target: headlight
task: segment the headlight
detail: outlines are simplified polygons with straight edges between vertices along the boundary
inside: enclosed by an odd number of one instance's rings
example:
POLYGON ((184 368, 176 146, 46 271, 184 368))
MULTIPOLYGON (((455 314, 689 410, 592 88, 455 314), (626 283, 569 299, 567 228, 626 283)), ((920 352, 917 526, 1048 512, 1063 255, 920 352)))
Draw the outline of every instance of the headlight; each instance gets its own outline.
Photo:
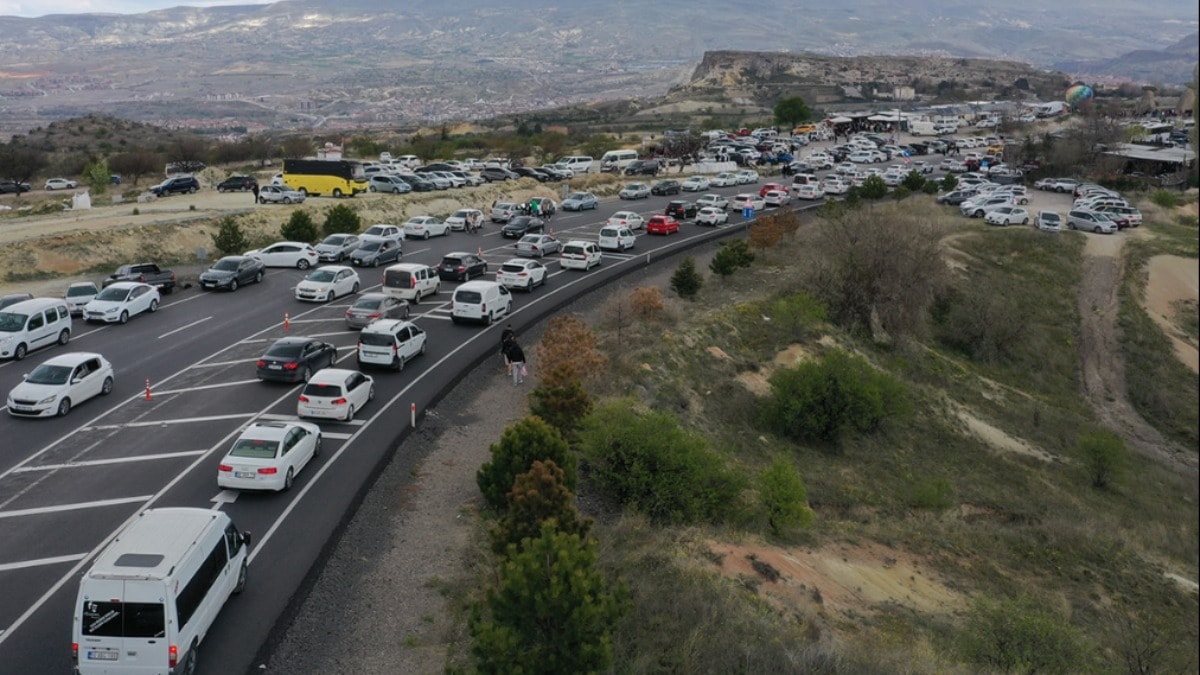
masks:
POLYGON ((107 309, 106 308, 105 313, 108 314, 116 313, 118 308, 116 307, 111 307, 107 309))
POLYGON ((56 399, 58 395, 53 395, 38 401, 38 405, 47 405, 53 403, 56 399))

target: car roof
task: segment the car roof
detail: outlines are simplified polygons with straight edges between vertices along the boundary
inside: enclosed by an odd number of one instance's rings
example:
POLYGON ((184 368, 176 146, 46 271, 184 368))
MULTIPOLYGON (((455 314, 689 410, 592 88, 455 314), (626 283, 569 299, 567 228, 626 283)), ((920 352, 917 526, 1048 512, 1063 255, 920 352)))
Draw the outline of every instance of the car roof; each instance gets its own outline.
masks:
POLYGON ((278 339, 271 346, 286 345, 304 345, 315 339, 313 338, 296 336, 294 337, 286 337, 278 339))
MULTIPOLYGON (((381 319, 373 322, 363 329, 363 333, 392 333, 407 325, 411 325, 410 321, 399 319, 381 319)), ((347 373, 352 371, 343 371, 347 373)))
POLYGON ((115 282, 109 285, 107 288, 132 288, 142 286, 146 286, 149 285, 141 282, 131 281, 118 281, 120 282, 115 282))
POLYGON ((301 423, 286 421, 256 421, 250 425, 240 434, 239 439, 263 440, 273 441, 282 440, 292 426, 305 426, 301 423))
POLYGON ((91 359, 98 358, 103 359, 101 354, 90 352, 70 352, 55 356, 45 361, 42 365, 67 366, 74 366, 91 359))
POLYGON ((351 375, 357 371, 348 369, 330 368, 323 368, 312 375, 308 384, 342 384, 351 375))

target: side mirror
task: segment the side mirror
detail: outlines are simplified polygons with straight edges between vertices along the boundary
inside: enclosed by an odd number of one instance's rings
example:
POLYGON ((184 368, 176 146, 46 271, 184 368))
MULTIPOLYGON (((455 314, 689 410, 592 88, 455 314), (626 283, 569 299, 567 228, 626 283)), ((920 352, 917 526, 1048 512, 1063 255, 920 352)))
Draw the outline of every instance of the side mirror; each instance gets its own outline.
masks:
POLYGON ((251 545, 252 539, 252 533, 249 531, 242 531, 241 538, 243 543, 248 549, 251 545))

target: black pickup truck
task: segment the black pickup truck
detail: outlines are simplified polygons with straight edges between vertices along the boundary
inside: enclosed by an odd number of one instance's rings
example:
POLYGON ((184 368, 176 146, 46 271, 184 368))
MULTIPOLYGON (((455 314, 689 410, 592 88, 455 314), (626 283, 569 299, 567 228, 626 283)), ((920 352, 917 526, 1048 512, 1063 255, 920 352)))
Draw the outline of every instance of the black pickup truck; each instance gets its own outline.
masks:
POLYGON ((176 276, 173 271, 161 269, 156 263, 140 263, 138 264, 123 265, 102 282, 105 287, 115 282, 132 281, 145 283, 156 286, 165 294, 172 293, 176 285, 176 276))

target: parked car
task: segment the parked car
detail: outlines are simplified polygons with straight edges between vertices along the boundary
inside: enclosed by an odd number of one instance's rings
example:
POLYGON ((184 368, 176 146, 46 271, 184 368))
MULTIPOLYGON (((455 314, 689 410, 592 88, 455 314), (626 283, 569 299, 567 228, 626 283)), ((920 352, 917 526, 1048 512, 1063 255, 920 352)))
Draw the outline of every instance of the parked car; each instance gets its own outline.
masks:
POLYGON ((710 182, 712 187, 726 187, 739 184, 737 176, 734 172, 720 172, 710 182))
POLYGON ((960 210, 963 215, 974 218, 980 218, 994 210, 1012 205, 1014 200, 1008 196, 999 196, 995 197, 985 197, 981 199, 971 199, 964 202, 960 205, 960 210))
POLYGON ((602 261, 602 254, 597 244, 591 242, 579 240, 572 240, 564 244, 560 259, 560 264, 563 269, 580 269, 587 271, 593 266, 599 266, 602 261))
POLYGON ((665 214, 679 220, 684 220, 692 218, 698 213, 700 207, 696 203, 682 200, 675 200, 668 203, 665 210, 665 214))
POLYGON ((389 240, 399 244, 406 238, 403 229, 399 226, 388 224, 375 224, 365 230, 360 236, 360 241, 368 241, 389 240))
POLYGON ((307 194, 290 188, 285 185, 267 185, 260 188, 258 198, 258 202, 262 204, 272 203, 293 204, 304 203, 307 194))
POLYGON ((1119 228, 1115 222, 1100 213, 1082 210, 1070 210, 1067 215, 1067 225, 1069 229, 1089 231, 1095 233, 1113 234, 1117 232, 1119 228))
POLYGON ((657 234, 668 235, 679 231, 679 224, 677 220, 669 215, 655 215, 650 218, 646 226, 646 234, 657 234))
MULTIPOLYGON (((94 282, 86 281, 70 283, 64 298, 71 316, 81 316, 84 308, 100 291, 94 282)), ((0 310, 9 304, 6 297, 0 300, 0 310)), ((28 299, 33 297, 29 294, 19 294, 27 297, 21 299, 28 299)))
POLYGON ((708 207, 712 207, 726 211, 729 207, 729 200, 722 195, 709 193, 696 200, 696 205, 701 208, 708 207))
POLYGON ((409 303, 405 300, 382 292, 362 293, 346 311, 344 317, 346 327, 354 329, 360 329, 378 320, 401 319, 407 319, 410 311, 409 303))
POLYGON ((654 184, 651 189, 651 194, 660 196, 680 194, 682 190, 682 186, 679 181, 671 179, 660 181, 654 184))
POLYGON ((31 190, 30 184, 6 179, 7 180, 0 180, 0 194, 20 194, 31 190))
POLYGON ((711 183, 707 177, 701 176, 691 176, 683 181, 681 188, 683 191, 698 192, 710 189, 711 183))
POLYGON ((698 211, 694 220, 698 224, 710 225, 714 226, 727 223, 729 215, 726 209, 710 206, 706 206, 698 211))
POLYGON ((375 395, 373 378, 355 370, 329 367, 318 371, 308 381, 298 398, 296 415, 301 419, 310 418, 334 419, 346 422, 352 421, 356 413, 367 405, 375 395))
POLYGON ((477 209, 459 209, 445 221, 450 230, 459 231, 465 231, 467 227, 468 222, 473 222, 482 225, 483 221, 483 213, 477 209))
POLYGON ((432 236, 447 236, 450 231, 450 226, 439 218, 432 216, 415 216, 408 219, 403 225, 403 231, 406 238, 413 237, 424 239, 428 239, 432 236))
POLYGON ((589 192, 576 192, 571 194, 562 202, 561 206, 564 211, 581 211, 591 209, 596 209, 598 206, 598 198, 593 194, 589 192))
POLYGON ((337 362, 337 348, 333 345, 313 338, 303 337, 285 337, 274 342, 256 362, 256 375, 259 380, 268 380, 288 382, 308 381, 314 373, 323 368, 330 367, 337 362))
POLYGON ((633 211, 617 211, 607 219, 606 223, 609 225, 627 227, 632 230, 640 229, 644 226, 645 218, 638 213, 633 211))
POLYGON ((661 163, 657 160, 635 160, 624 170, 624 175, 643 175, 656 176, 661 170, 661 163))
POLYGON ((246 256, 227 256, 220 259, 199 276, 199 286, 206 290, 223 290, 236 291, 241 285, 261 282, 265 274, 264 270, 265 266, 261 260, 246 256))
POLYGON ((106 287, 111 284, 120 281, 134 281, 152 285, 159 289, 162 294, 172 294, 176 285, 176 275, 172 270, 166 269, 155 263, 144 262, 133 264, 121 265, 111 274, 102 281, 102 286, 106 287))
POLYGON ((91 322, 119 323, 124 324, 132 317, 142 313, 155 313, 159 307, 160 293, 156 287, 146 283, 122 281, 108 285, 91 301, 84 306, 83 316, 86 321, 91 322))
POLYGON ((340 296, 353 294, 357 293, 360 287, 360 278, 357 272, 351 267, 333 265, 321 267, 312 271, 295 287, 295 296, 297 300, 307 301, 328 302, 340 296))
POLYGON ((373 192, 399 194, 405 194, 413 191, 413 187, 399 176, 387 174, 382 174, 371 176, 368 181, 368 191, 373 192))
POLYGON ((381 265, 388 265, 399 261, 402 254, 402 245, 391 240, 367 240, 360 241, 359 245, 350 255, 350 263, 355 266, 362 267, 377 267, 381 265))
POLYGON ((500 182, 510 180, 515 180, 520 177, 510 170, 502 168, 498 166, 485 166, 478 174, 487 182, 500 182))
POLYGON ((341 262, 359 247, 360 240, 359 236, 354 234, 331 234, 314 247, 318 254, 318 261, 323 262, 341 262))
POLYGON ((93 397, 110 394, 114 384, 114 373, 112 365, 101 354, 85 352, 72 352, 55 356, 35 368, 28 374, 9 392, 6 403, 8 413, 13 416, 32 417, 66 416, 73 407, 93 397))
POLYGON ((1048 232, 1060 232, 1063 228, 1062 218, 1057 212, 1045 210, 1038 211, 1036 222, 1037 229, 1048 232))
POLYGON ((517 258, 502 263, 496 277, 496 281, 508 288, 530 291, 535 287, 544 284, 548 276, 548 271, 542 263, 532 260, 517 258))
POLYGON ((512 218, 502 226, 500 232, 502 237, 518 239, 528 234, 535 233, 541 233, 544 229, 544 221, 537 217, 520 215, 512 218))
POLYGON ((256 258, 262 261, 266 267, 294 267, 301 270, 305 270, 318 262, 319 257, 316 251, 311 245, 301 242, 278 242, 262 249, 247 251, 243 255, 256 258))
POLYGON ((739 184, 752 184, 758 181, 760 179, 758 172, 751 169, 741 169, 736 174, 738 178, 739 184))
POLYGON ((397 174, 396 177, 408 184, 413 192, 428 192, 438 189, 437 185, 433 182, 415 174, 397 174))
POLYGON ((1015 224, 1027 225, 1030 221, 1028 212, 1024 208, 1011 206, 1006 206, 996 209, 988 213, 984 217, 984 223, 1005 226, 1015 224))
POLYGON ((476 254, 464 252, 453 252, 445 255, 441 261, 436 267, 440 280, 468 282, 473 278, 481 276, 487 272, 488 263, 476 254))
POLYGON ((216 186, 217 192, 242 191, 251 191, 258 186, 258 182, 255 177, 246 175, 236 175, 226 178, 216 186))
POLYGON ((552 236, 545 234, 538 233, 536 234, 527 234, 520 239, 515 245, 518 255, 525 256, 543 257, 547 254, 561 251, 561 242, 552 236))
POLYGON ((427 336, 424 330, 409 321, 397 319, 380 319, 366 326, 360 333, 357 348, 357 361, 360 368, 365 365, 387 367, 400 372, 407 362, 426 352, 427 336))
MULTIPOLYGON (((821 186, 817 184, 796 185, 794 192, 796 198, 806 200, 814 200, 823 198, 825 194, 825 189, 821 186)), ((843 193, 849 190, 841 181, 835 181, 832 185, 843 193)), ((764 198, 764 203, 770 203, 770 201, 764 198)))
POLYGON ((176 194, 181 194, 194 193, 199 191, 200 187, 199 181, 193 176, 175 176, 164 181, 150 188, 150 191, 159 197, 163 197, 176 194))
POLYGON ((631 183, 622 188, 617 196, 621 199, 626 199, 630 200, 648 198, 651 194, 651 188, 644 183, 631 183))
POLYGON ((44 185, 44 190, 49 191, 65 189, 75 189, 77 186, 77 182, 63 178, 51 178, 46 181, 44 185))
POLYGON ((251 489, 281 492, 290 490, 297 475, 320 454, 322 437, 319 427, 311 423, 296 421, 257 421, 250 424, 241 434, 218 464, 217 483, 219 488, 241 490, 251 489))

